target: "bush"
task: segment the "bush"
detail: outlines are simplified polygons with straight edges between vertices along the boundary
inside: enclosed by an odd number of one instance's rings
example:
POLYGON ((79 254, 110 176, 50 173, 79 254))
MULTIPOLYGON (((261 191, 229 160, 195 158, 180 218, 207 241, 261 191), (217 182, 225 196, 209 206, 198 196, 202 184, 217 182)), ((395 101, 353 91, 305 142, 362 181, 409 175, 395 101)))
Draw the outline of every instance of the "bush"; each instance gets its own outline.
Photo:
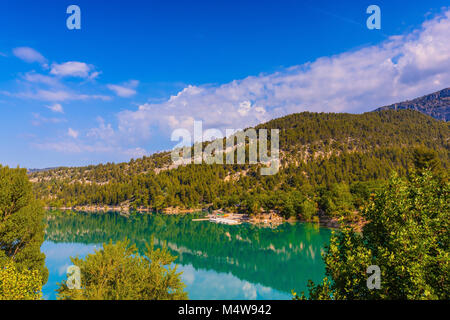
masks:
POLYGON ((311 299, 342 299, 346 300, 363 299, 450 299, 449 265, 450 257, 450 219, 449 183, 433 177, 431 170, 427 169, 418 173, 414 173, 406 180, 393 175, 388 183, 370 202, 362 214, 368 223, 363 227, 362 234, 356 232, 348 226, 332 236, 324 258, 327 278, 319 286, 309 285, 311 299), (367 268, 372 265, 378 265, 381 271, 381 288, 373 290, 367 288, 367 268))
POLYGON ((86 259, 72 258, 72 263, 80 268, 81 276, 81 289, 69 289, 67 281, 63 281, 58 288, 58 299, 65 300, 170 300, 187 299, 187 295, 183 290, 185 286, 181 281, 180 274, 176 272, 176 267, 172 268, 168 267, 176 259, 168 251, 166 247, 154 250, 153 239, 151 245, 147 245, 147 251, 145 255, 140 255, 135 245, 130 246, 129 241, 126 240, 122 242, 103 244, 103 248, 93 254, 87 255, 86 259))

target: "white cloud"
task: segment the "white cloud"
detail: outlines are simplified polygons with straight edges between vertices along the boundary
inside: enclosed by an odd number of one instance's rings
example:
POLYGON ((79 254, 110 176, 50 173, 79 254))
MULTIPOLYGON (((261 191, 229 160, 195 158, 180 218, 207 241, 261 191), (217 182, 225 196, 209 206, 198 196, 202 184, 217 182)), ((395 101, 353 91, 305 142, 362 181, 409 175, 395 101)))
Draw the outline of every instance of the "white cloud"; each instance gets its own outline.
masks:
POLYGON ((164 128, 170 130, 181 127, 191 130, 193 120, 202 120, 204 128, 244 128, 277 117, 296 112, 308 111, 321 112, 365 112, 384 105, 416 97, 450 86, 450 9, 427 21, 418 29, 409 34, 392 37, 378 45, 366 47, 329 57, 322 57, 313 62, 287 68, 279 72, 266 75, 252 76, 221 85, 188 86, 176 95, 161 103, 149 103, 139 106, 137 110, 118 113, 119 131, 123 135, 143 140, 150 138, 153 128, 164 128))
POLYGON ((120 152, 122 153, 122 154, 129 158, 140 158, 144 156, 149 154, 145 149, 138 147, 134 148, 126 149, 120 152))
POLYGON ((242 290, 246 299, 253 300, 255 300, 257 297, 257 293, 255 285, 252 284, 246 281, 245 280, 242 290))
POLYGON ((60 102, 70 100, 86 100, 90 99, 107 101, 111 99, 111 97, 102 95, 94 95, 80 94, 69 91, 64 89, 60 90, 49 90, 39 89, 35 92, 30 91, 26 92, 21 92, 14 95, 21 98, 30 99, 34 99, 38 100, 56 102, 60 102))
POLYGON ((14 49, 13 50, 13 54, 20 59, 28 63, 32 63, 37 62, 43 65, 46 65, 47 61, 44 56, 34 49, 29 47, 19 47, 14 49))
POLYGON ((107 85, 108 89, 109 89, 114 92, 119 96, 122 97, 130 97, 136 94, 136 92, 135 88, 138 86, 139 82, 136 80, 132 80, 122 85, 117 85, 111 84, 107 85))
POLYGON ((106 124, 103 118, 99 117, 98 116, 97 120, 99 124, 99 127, 91 129, 89 131, 87 134, 88 137, 90 137, 107 141, 107 140, 111 141, 114 137, 115 133, 111 125, 112 124, 106 124))
POLYGON ((67 133, 68 135, 69 136, 75 139, 77 139, 79 135, 79 132, 75 130, 74 130, 71 128, 69 128, 67 133))
POLYGON ((249 101, 244 101, 239 104, 238 113, 242 116, 244 116, 248 114, 248 113, 251 109, 251 102, 249 101))
MULTIPOLYGON (((18 78, 17 82, 22 91, 17 93, 5 92, 0 92, 1 93, 13 97, 18 97, 24 99, 33 99, 54 102, 61 102, 71 100, 86 100, 90 99, 107 101, 112 99, 108 96, 99 94, 84 94, 75 92, 64 83, 64 79, 59 76, 42 74, 31 71, 33 72, 28 72, 18 78)), ((93 72, 89 77, 95 74, 97 72, 93 72)), ((67 74, 68 70, 65 71, 67 74)))
POLYGON ((52 141, 41 141, 32 145, 35 147, 42 150, 47 150, 70 154, 79 154, 83 153, 98 154, 110 154, 115 157, 120 156, 124 159, 137 158, 149 154, 144 148, 136 146, 132 146, 121 140, 121 137, 115 132, 110 124, 105 122, 103 118, 97 117, 98 127, 88 130, 86 135, 81 135, 80 132, 70 128, 68 129, 66 138, 60 139, 52 139, 52 141), (68 136, 72 139, 67 139, 68 136))
POLYGON ((64 113, 64 111, 62 105, 58 103, 55 104, 47 106, 46 107, 52 111, 56 113, 64 113))
POLYGON ((81 62, 74 61, 71 61, 60 64, 52 63, 50 74, 63 77, 73 77, 88 78, 92 79, 98 76, 100 72, 93 72, 94 67, 85 63, 81 62))
MULTIPOLYGON (((126 157, 134 157, 144 155, 152 140, 170 139, 171 130, 178 128, 192 129, 194 120, 203 120, 203 129, 214 128, 222 130, 229 128, 245 128, 289 113, 305 111, 326 112, 362 112, 369 111, 381 106, 413 98, 450 86, 450 42, 448 38, 450 27, 450 9, 442 14, 424 23, 419 29, 404 35, 393 36, 378 45, 366 47, 329 57, 323 57, 311 62, 291 67, 275 73, 252 76, 220 85, 187 86, 177 94, 164 101, 143 104, 134 110, 126 110, 117 114, 117 128, 99 117, 97 127, 86 131, 84 137, 75 131, 67 136, 74 138, 62 141, 42 142, 36 146, 43 149, 74 153, 109 153, 126 157)), ((58 102, 71 99, 108 98, 103 96, 78 95, 62 89, 54 91, 41 90, 30 94, 35 98, 58 102)), ((138 85, 137 81, 116 85, 110 85, 132 90, 138 85)), ((128 96, 133 92, 110 87, 117 95, 128 96)))
POLYGON ((130 97, 136 94, 136 91, 133 89, 128 88, 117 85, 108 85, 107 88, 115 92, 118 96, 123 97, 130 97))
POLYGON ((23 97, 27 97, 36 99, 40 100, 51 101, 63 101, 67 100, 71 98, 71 94, 69 92, 61 90, 57 91, 49 90, 39 90, 35 93, 26 93, 22 94, 23 97))
POLYGON ((49 123, 54 124, 60 123, 67 122, 67 120, 63 118, 47 118, 42 116, 38 113, 33 113, 33 116, 32 125, 36 126, 40 126, 40 125, 49 123))
POLYGON ((44 150, 53 151, 70 154, 89 153, 111 153, 118 152, 110 147, 96 144, 97 145, 91 145, 80 142, 78 138, 77 140, 66 141, 50 142, 45 142, 33 143, 33 146, 39 149, 44 150))
POLYGON ((46 141, 31 144, 35 147, 42 150, 54 151, 69 154, 80 154, 84 153, 95 154, 110 154, 115 157, 120 156, 124 159, 137 158, 150 154, 145 149, 138 147, 129 148, 120 146, 116 141, 114 135, 110 136, 111 140, 102 140, 101 136, 93 137, 92 132, 88 133, 87 138, 94 138, 94 141, 87 141, 80 136, 79 132, 69 128, 67 135, 72 139, 65 139, 61 141, 46 141))
POLYGON ((58 80, 53 77, 33 72, 28 72, 21 78, 27 82, 37 84, 44 84, 48 86, 55 87, 60 87, 62 86, 58 80))

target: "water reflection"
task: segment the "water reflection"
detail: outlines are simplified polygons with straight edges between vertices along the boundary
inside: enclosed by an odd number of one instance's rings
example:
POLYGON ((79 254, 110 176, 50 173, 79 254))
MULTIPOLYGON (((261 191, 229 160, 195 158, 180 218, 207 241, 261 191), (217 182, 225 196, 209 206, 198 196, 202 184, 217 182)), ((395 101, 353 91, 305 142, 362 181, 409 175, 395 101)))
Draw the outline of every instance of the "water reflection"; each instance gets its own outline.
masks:
POLYGON ((252 225, 231 226, 214 224, 207 221, 191 221, 196 215, 174 216, 151 214, 134 214, 126 217, 116 213, 71 213, 50 212, 47 217, 46 241, 41 249, 47 254, 47 264, 50 274, 49 280, 44 289, 44 295, 51 299, 55 299, 54 288, 64 277, 65 268, 70 264, 70 256, 84 256, 111 239, 115 241, 127 238, 137 246, 141 252, 145 250, 145 243, 153 236, 157 245, 166 242, 172 253, 179 257, 176 262, 183 273, 182 277, 187 286, 190 299, 289 299, 291 290, 301 291, 306 289, 307 279, 318 281, 323 277, 324 267, 321 257, 322 248, 329 240, 330 230, 310 224, 284 224, 275 229, 257 227, 252 225))

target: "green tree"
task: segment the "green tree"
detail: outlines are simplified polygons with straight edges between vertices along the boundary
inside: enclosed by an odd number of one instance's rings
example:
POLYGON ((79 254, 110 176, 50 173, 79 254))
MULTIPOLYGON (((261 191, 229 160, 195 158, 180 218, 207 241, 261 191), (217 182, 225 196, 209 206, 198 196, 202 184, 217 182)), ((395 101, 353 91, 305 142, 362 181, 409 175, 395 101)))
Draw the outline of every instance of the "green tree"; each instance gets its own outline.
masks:
POLYGON ((44 212, 43 207, 39 202, 34 199, 31 184, 28 179, 27 174, 25 169, 12 169, 0 166, 0 261, 12 260, 19 272, 26 270, 38 270, 44 283, 46 283, 48 276, 48 271, 45 265, 45 255, 39 250, 44 240, 44 212))
POLYGON ((424 147, 416 147, 413 152, 413 156, 414 164, 417 169, 423 169, 427 168, 433 171, 438 170, 441 168, 441 164, 437 154, 434 150, 424 147))
POLYGON ((155 197, 154 203, 154 207, 155 209, 160 211, 160 210, 164 209, 165 205, 165 197, 163 195, 159 195, 155 197))
POLYGON ((300 206, 300 215, 302 218, 303 219, 307 221, 311 221, 312 220, 314 215, 316 214, 317 210, 315 202, 312 201, 308 199, 307 199, 303 201, 300 206))
POLYGON ((353 197, 350 191, 349 186, 345 183, 334 183, 330 189, 325 191, 320 200, 321 207, 327 215, 336 217, 349 216, 354 210, 353 201, 353 197))
POLYGON ((246 195, 245 198, 242 203, 242 207, 241 212, 244 213, 248 214, 252 216, 255 216, 260 213, 260 210, 261 206, 259 202, 255 197, 250 195, 246 195))
POLYGON ((67 300, 172 300, 187 299, 187 294, 183 290, 185 286, 182 282, 176 267, 169 267, 176 258, 170 254, 166 247, 154 250, 153 241, 147 246, 145 255, 140 255, 135 245, 130 245, 129 240, 122 242, 103 244, 103 248, 93 254, 87 255, 86 259, 71 258, 73 264, 80 268, 81 278, 81 289, 68 289, 67 281, 63 281, 58 288, 58 299, 67 300))
POLYGON ((368 222, 363 228, 361 235, 348 226, 340 232, 333 235, 324 257, 327 275, 332 281, 325 279, 323 283, 316 286, 310 282, 310 299, 450 299, 449 263, 450 259, 449 250, 450 246, 449 233, 450 210, 449 205, 449 184, 433 178, 431 170, 427 169, 419 173, 413 172, 408 180, 393 175, 386 187, 375 196, 362 214, 368 222), (378 265, 381 271, 381 289, 368 290, 366 269, 371 265, 378 265))

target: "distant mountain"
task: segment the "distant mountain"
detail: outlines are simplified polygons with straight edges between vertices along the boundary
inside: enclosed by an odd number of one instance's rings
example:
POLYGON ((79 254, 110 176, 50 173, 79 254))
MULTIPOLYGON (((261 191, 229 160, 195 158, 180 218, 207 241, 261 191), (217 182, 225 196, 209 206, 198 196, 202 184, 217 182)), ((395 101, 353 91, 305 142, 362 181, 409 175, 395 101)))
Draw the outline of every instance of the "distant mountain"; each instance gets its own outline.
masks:
POLYGON ((110 163, 101 165, 73 168, 59 168, 52 170, 31 173, 30 178, 39 197, 52 207, 88 206, 92 208, 108 206, 113 207, 163 209, 178 208, 182 209, 219 208, 232 212, 257 213, 261 207, 265 210, 275 210, 287 218, 304 211, 303 204, 311 209, 308 214, 319 209, 327 215, 334 215, 346 211, 349 217, 358 210, 394 171, 404 177, 413 163, 413 151, 418 147, 431 149, 441 161, 444 170, 450 167, 448 141, 450 124, 413 110, 385 110, 360 114, 328 113, 314 113, 306 112, 293 114, 258 125, 256 129, 279 129, 279 140, 281 167, 276 176, 262 176, 259 170, 260 165, 194 164, 176 166, 172 163, 169 151, 118 164, 110 163))
POLYGON ((37 168, 27 169, 27 171, 29 174, 33 173, 49 171, 52 170, 57 169, 57 167, 52 167, 48 168, 39 168, 41 169, 37 168))
POLYGON ((450 120, 450 87, 431 94, 426 95, 422 97, 409 101, 402 102, 387 106, 382 107, 375 110, 376 111, 392 109, 397 110, 406 109, 410 109, 418 111, 431 116, 436 119, 446 121, 450 120))
POLYGON ((91 209, 106 206, 157 210, 177 208, 183 209, 220 208, 230 212, 254 213, 273 210, 287 218, 300 213, 304 219, 312 219, 312 214, 319 212, 331 217, 344 216, 351 220, 373 194, 395 170, 400 176, 405 176, 412 166, 415 152, 432 154, 440 160, 444 172, 450 167, 449 148, 450 125, 449 119, 450 88, 411 101, 399 103, 362 114, 328 113, 316 113, 306 112, 288 115, 259 125, 255 129, 279 129, 280 169, 275 176, 262 176, 259 170, 261 165, 193 164, 178 166, 171 161, 171 152, 164 152, 118 164, 111 163, 81 167, 63 167, 47 170, 30 170, 29 175, 37 195, 51 207, 62 207, 87 206, 91 209))

